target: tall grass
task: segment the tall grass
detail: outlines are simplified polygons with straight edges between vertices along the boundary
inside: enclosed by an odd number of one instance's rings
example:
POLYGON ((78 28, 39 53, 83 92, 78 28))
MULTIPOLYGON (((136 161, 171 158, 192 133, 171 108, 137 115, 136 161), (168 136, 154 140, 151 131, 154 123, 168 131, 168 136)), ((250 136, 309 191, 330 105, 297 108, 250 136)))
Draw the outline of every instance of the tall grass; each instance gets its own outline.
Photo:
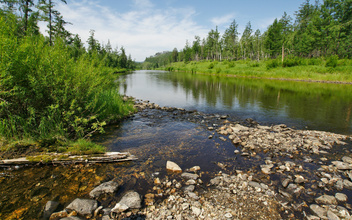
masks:
POLYGON ((23 139, 28 138, 41 139, 54 136, 62 136, 69 139, 78 139, 87 137, 96 132, 103 132, 104 125, 122 118, 133 111, 132 105, 123 101, 117 91, 116 76, 112 73, 116 70, 104 66, 102 61, 97 56, 85 54, 77 59, 72 58, 65 42, 58 38, 51 47, 43 36, 35 36, 17 37, 12 26, 16 24, 16 18, 0 16, 0 136, 10 139, 23 139))

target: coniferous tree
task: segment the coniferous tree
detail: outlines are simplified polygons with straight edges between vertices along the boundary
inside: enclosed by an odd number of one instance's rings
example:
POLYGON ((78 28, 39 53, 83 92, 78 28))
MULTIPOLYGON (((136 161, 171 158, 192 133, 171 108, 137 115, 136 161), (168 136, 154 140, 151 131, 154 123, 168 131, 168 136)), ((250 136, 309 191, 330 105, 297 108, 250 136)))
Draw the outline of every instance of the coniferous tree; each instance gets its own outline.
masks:
MULTIPOLYGON (((39 0, 39 7, 38 5, 39 10, 43 12, 43 16, 42 17, 44 21, 48 22, 48 28, 49 40, 49 44, 52 45, 53 39, 53 38, 55 35, 54 29, 54 25, 55 19, 57 23, 64 25, 66 22, 63 21, 62 18, 63 17, 59 18, 57 17, 61 15, 60 14, 57 10, 54 9, 55 3, 52 1, 54 0, 39 0)), ((59 0, 62 2, 66 4, 67 4, 66 0, 59 0)))

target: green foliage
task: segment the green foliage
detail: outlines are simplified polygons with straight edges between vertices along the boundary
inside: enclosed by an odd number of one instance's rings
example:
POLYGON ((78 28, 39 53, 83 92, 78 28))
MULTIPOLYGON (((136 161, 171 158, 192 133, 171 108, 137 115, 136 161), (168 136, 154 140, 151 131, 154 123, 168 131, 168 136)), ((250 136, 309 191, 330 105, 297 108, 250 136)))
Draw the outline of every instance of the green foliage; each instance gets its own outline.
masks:
POLYGON ((306 64, 311 65, 321 65, 322 64, 322 60, 318 58, 310 58, 312 59, 308 59, 308 63, 306 64))
POLYGON ((89 136, 94 133, 103 132, 103 126, 108 122, 119 119, 134 110, 131 106, 123 102, 117 92, 114 73, 115 70, 106 66, 98 54, 84 54, 73 58, 71 50, 61 38, 57 38, 50 47, 43 36, 32 36, 17 37, 15 28, 17 21, 15 16, 0 16, 0 107, 0 135, 9 138, 22 139, 26 137, 43 138, 55 135, 62 135, 66 137, 75 139, 89 136))
POLYGON ((337 66, 338 62, 338 56, 336 55, 335 55, 328 57, 328 58, 326 62, 326 67, 330 67, 335 68, 337 66))
POLYGON ((235 67, 235 63, 236 62, 233 61, 229 62, 227 66, 228 68, 232 68, 235 67))
POLYGON ((272 59, 266 62, 266 68, 269 70, 270 69, 279 67, 281 63, 279 60, 275 59, 272 59))
POLYGON ((282 64, 283 67, 290 67, 297 66, 301 65, 301 59, 299 57, 295 57, 293 58, 286 58, 282 64))
POLYGON ((213 69, 215 65, 213 62, 208 65, 208 69, 213 69))

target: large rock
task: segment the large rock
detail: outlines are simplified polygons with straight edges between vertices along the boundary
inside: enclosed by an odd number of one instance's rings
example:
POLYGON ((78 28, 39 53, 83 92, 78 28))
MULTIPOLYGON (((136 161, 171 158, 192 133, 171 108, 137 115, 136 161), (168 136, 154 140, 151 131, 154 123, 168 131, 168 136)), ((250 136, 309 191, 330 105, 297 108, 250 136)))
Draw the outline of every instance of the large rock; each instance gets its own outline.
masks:
POLYGON ((142 202, 141 197, 138 193, 134 191, 129 191, 131 192, 126 193, 119 202, 121 204, 123 204, 130 208, 134 209, 138 209, 142 207, 141 204, 142 202))
POLYGON ((43 215, 43 219, 49 219, 52 213, 55 211, 59 204, 59 202, 53 201, 48 201, 46 204, 45 208, 44 209, 43 215))
POLYGON ((77 198, 66 207, 67 209, 76 211, 79 215, 87 216, 91 216, 94 210, 97 209, 98 205, 97 201, 88 199, 81 199, 77 198))
POLYGON ((319 197, 314 200, 319 204, 332 205, 337 205, 338 203, 337 204, 337 200, 334 196, 328 195, 323 195, 319 197))
POLYGON ((169 170, 175 172, 182 172, 182 169, 175 163, 171 161, 167 161, 166 166, 167 170, 169 170))
POLYGON ((113 193, 117 190, 119 185, 115 182, 114 181, 111 181, 103 183, 91 191, 89 194, 91 198, 97 198, 103 194, 112 193, 113 193))

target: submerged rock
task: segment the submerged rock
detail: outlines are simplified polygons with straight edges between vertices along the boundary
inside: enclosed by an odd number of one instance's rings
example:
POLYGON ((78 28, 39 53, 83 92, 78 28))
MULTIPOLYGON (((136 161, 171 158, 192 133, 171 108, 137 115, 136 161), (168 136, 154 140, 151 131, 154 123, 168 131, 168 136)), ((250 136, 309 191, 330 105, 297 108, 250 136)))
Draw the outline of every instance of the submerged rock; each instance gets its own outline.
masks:
POLYGON ((77 212, 80 215, 87 216, 91 216, 94 210, 97 209, 98 205, 97 201, 89 199, 83 199, 77 198, 66 207, 66 209, 72 210, 77 212))
POLYGON ((102 194, 113 193, 118 189, 118 183, 113 181, 111 181, 103 183, 91 191, 89 194, 91 198, 97 198, 101 196, 102 194))

